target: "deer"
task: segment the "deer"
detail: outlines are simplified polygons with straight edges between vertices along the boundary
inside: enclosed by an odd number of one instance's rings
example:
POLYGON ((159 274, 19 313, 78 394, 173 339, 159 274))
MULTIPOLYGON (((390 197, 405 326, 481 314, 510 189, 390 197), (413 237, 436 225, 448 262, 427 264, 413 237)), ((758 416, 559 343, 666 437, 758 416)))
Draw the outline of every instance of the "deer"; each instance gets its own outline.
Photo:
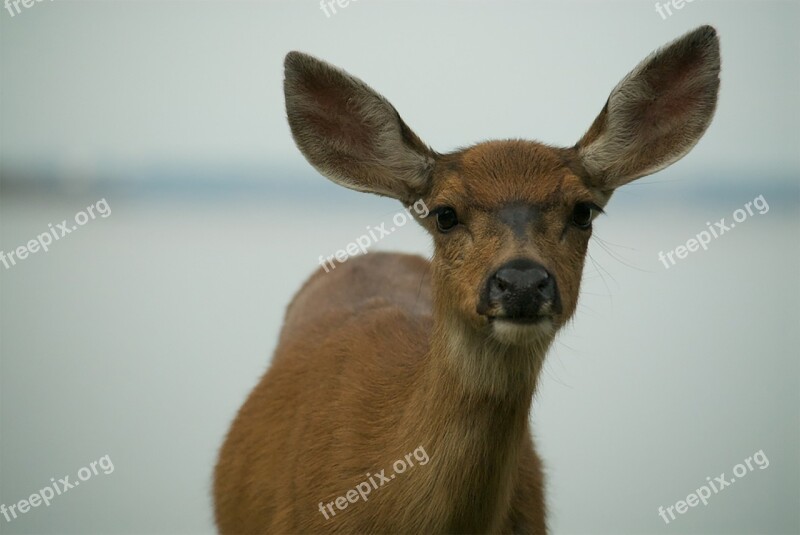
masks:
POLYGON ((285 108, 293 140, 307 161, 322 175, 345 188, 390 197, 408 206, 423 199, 428 214, 413 216, 432 238, 432 258, 385 252, 358 255, 328 272, 317 269, 289 303, 271 364, 238 412, 222 445, 214 472, 213 493, 216 525, 221 533, 548 533, 543 464, 536 452, 530 424, 532 401, 545 357, 558 331, 574 316, 592 226, 617 188, 667 167, 687 154, 705 133, 715 113, 720 81, 720 49, 716 29, 708 25, 696 28, 650 54, 617 84, 589 128, 574 146, 564 148, 521 139, 485 141, 447 153, 436 152, 409 128, 389 101, 359 79, 315 57, 294 50, 284 57, 285 108), (388 477, 393 465, 421 447, 429 461, 388 477), (369 496, 348 491, 369 480, 369 496))

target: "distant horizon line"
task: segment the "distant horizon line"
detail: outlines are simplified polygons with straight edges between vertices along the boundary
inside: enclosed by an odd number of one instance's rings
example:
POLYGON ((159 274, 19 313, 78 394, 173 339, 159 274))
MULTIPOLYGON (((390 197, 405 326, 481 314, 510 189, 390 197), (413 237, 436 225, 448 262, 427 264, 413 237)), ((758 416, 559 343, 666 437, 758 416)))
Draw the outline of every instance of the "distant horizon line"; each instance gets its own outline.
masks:
MULTIPOLYGON (((90 192, 107 192, 130 197, 173 196, 192 197, 229 196, 265 196, 283 198, 334 198, 345 202, 348 196, 357 194, 327 180, 308 165, 284 162, 273 164, 190 164, 171 162, 162 163, 148 162, 133 166, 99 164, 82 172, 76 167, 70 170, 51 162, 29 166, 11 165, 7 161, 0 163, 0 195, 50 194, 65 196, 90 192)), ((784 169, 757 173, 744 170, 703 169, 699 171, 695 168, 691 170, 671 169, 633 183, 623 188, 626 197, 664 201, 674 197, 684 201, 696 200, 703 202, 718 200, 737 199, 743 194, 764 194, 777 200, 800 202, 800 170, 784 169)))

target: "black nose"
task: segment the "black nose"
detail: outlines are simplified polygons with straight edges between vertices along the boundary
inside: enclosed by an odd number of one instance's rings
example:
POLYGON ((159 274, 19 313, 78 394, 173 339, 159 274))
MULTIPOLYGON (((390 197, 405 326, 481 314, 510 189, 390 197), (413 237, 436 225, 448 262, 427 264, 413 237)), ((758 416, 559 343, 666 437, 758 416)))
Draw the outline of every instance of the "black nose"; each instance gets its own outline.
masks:
POLYGON ((545 305, 551 305, 551 311, 557 303, 557 295, 556 284, 552 275, 542 265, 527 259, 518 259, 509 262, 499 268, 488 280, 486 295, 489 307, 498 311, 497 317, 520 320, 534 320, 539 317, 545 305))

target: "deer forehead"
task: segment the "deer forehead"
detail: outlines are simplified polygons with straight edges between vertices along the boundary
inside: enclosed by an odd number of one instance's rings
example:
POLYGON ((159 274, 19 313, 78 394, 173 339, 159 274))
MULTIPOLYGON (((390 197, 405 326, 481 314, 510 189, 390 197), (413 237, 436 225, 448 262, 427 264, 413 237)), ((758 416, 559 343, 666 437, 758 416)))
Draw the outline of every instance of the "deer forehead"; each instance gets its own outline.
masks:
POLYGON ((434 206, 453 204, 457 206, 501 214, 511 206, 532 206, 543 208, 572 204, 579 201, 594 202, 600 200, 597 192, 593 191, 578 174, 578 170, 571 168, 567 152, 532 141, 511 140, 484 142, 442 157, 437 167, 431 199, 434 206))

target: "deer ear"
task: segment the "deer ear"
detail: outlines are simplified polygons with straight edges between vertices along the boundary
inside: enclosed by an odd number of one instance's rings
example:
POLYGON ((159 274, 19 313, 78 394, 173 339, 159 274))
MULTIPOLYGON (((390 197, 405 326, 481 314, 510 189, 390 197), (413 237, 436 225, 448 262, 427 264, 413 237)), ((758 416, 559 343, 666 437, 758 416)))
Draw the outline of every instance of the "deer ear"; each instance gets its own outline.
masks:
POLYGON ((300 52, 290 52, 285 59, 285 73, 284 90, 288 120, 295 142, 307 160, 321 173, 333 181, 348 188, 389 196, 410 203, 418 199, 430 186, 431 174, 436 155, 408 128, 392 105, 383 97, 360 80, 331 65, 300 52))
POLYGON ((604 108, 576 147, 580 161, 591 180, 600 190, 610 191, 637 178, 653 173, 668 166, 686 155, 703 135, 710 123, 715 111, 719 86, 720 61, 719 42, 715 29, 710 26, 702 26, 681 37, 654 53, 642 62, 619 83, 612 92, 604 108))

